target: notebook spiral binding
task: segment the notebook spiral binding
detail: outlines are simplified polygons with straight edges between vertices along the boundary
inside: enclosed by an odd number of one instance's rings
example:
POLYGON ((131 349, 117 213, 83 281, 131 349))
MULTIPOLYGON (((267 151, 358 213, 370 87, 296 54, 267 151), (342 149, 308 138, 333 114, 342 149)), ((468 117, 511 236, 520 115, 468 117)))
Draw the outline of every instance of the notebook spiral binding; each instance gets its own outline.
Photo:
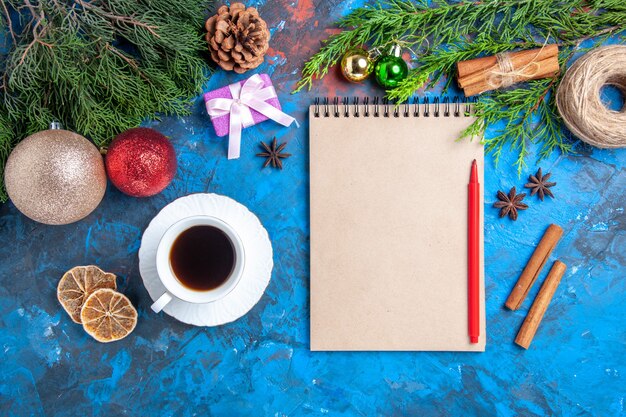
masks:
POLYGON ((472 109, 471 105, 477 102, 477 97, 471 99, 455 96, 451 102, 449 97, 434 97, 431 104, 429 97, 424 96, 422 99, 415 97, 408 102, 397 105, 385 98, 381 99, 377 97, 372 98, 370 108, 370 97, 364 97, 361 102, 360 97, 353 97, 351 101, 349 97, 335 97, 331 100, 327 97, 322 98, 316 97, 314 101, 314 117, 351 117, 390 117, 391 114, 395 117, 430 117, 432 112, 432 117, 470 117, 472 109), (419 104, 424 105, 421 113, 419 104), (443 112, 440 111, 443 106, 443 112))

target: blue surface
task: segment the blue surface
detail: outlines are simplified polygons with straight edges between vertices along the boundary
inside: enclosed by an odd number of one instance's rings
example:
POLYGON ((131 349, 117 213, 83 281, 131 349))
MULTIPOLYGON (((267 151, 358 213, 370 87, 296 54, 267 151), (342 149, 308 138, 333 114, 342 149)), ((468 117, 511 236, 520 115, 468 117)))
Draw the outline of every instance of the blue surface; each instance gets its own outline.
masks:
MULTIPOLYGON (((160 195, 143 200, 126 197, 110 186, 102 205, 85 220, 69 226, 51 227, 29 221, 10 204, 0 207, 0 359, 0 415, 189 416, 287 416, 310 415, 355 416, 391 415, 508 416, 550 415, 625 416, 626 334, 625 326, 626 264, 626 150, 602 151, 580 147, 578 155, 553 155, 540 166, 554 174, 556 199, 540 202, 534 198, 517 222, 499 218, 492 207, 497 189, 521 188, 527 175, 536 171, 532 154, 521 179, 510 166, 516 155, 506 153, 497 169, 487 157, 485 219, 488 350, 482 354, 448 353, 309 353, 308 141, 306 111, 314 96, 381 95, 373 85, 347 85, 333 74, 308 93, 289 95, 305 58, 315 51, 334 20, 363 1, 285 1, 253 1, 272 28, 272 46, 265 64, 256 71, 271 74, 285 110, 299 119, 302 128, 283 128, 270 122, 245 130, 241 159, 226 160, 226 139, 216 138, 200 101, 195 102, 193 115, 181 120, 169 118, 150 125, 171 137, 178 153, 179 169, 175 182, 160 195), (159 209, 180 196, 207 191, 227 195, 243 203, 259 216, 273 242, 275 267, 270 285, 256 308, 235 323, 216 328, 194 328, 149 310, 151 301, 139 278, 137 252, 143 230, 159 209), (81 264, 95 264, 118 275, 119 287, 139 309, 139 322, 133 334, 121 341, 107 345, 95 342, 63 312, 56 299, 56 283, 65 270, 81 264), (569 267, 529 351, 524 351, 512 343, 539 284, 518 312, 505 311, 502 304, 549 222, 562 225, 566 233, 549 262, 559 257, 569 267), (259 140, 269 141, 273 135, 288 143, 289 157, 282 172, 261 168, 263 160, 255 156, 259 140)), ((205 91, 243 78, 219 71, 206 87, 205 91)))

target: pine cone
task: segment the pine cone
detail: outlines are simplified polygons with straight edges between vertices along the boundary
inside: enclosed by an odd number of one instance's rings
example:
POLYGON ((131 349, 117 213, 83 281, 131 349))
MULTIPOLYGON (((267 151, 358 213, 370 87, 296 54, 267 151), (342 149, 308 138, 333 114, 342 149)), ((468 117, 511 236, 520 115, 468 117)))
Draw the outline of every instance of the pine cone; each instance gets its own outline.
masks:
POLYGON ((209 18, 206 22, 206 38, 212 58, 220 67, 226 70, 233 70, 237 73, 243 73, 260 65, 269 46, 270 34, 265 21, 260 17, 256 8, 252 7, 247 8, 243 3, 234 3, 229 7, 225 5, 219 8, 217 14, 209 18))

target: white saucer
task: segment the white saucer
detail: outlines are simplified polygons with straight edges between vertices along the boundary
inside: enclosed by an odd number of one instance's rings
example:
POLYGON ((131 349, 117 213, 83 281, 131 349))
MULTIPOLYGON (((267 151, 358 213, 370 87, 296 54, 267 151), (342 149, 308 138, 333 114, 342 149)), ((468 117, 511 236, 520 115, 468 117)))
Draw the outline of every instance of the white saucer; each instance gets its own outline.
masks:
POLYGON ((163 208, 151 222, 143 234, 139 255, 139 268, 144 284, 152 299, 156 300, 165 292, 165 288, 159 279, 156 268, 156 258, 157 248, 163 234, 171 225, 184 218, 197 215, 208 215, 216 217, 230 224, 242 239, 246 255, 244 270, 241 280, 231 292, 219 300, 204 304, 193 304, 174 298, 162 311, 182 322, 197 326, 217 326, 234 321, 246 314, 261 298, 270 280, 273 266, 272 248, 267 232, 257 217, 244 206, 230 198, 215 194, 193 194, 178 199, 163 208))

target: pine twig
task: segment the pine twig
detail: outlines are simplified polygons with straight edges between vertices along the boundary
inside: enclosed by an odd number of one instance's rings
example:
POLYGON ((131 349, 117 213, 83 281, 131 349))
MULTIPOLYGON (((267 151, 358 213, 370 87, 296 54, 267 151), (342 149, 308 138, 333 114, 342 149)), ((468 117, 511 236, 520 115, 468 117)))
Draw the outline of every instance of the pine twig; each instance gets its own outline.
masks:
POLYGON ((16 37, 15 31, 13 29, 13 25, 9 10, 8 10, 7 6, 3 0, 2 3, 3 8, 4 12, 4 15, 7 22, 7 24, 8 30, 12 39, 14 45, 17 42, 16 37))
POLYGON ((606 35, 612 34, 618 31, 624 30, 624 25, 620 26, 618 25, 614 25, 601 30, 591 35, 589 35, 579 38, 572 42, 559 45, 561 46, 570 45, 574 45, 574 49, 578 49, 582 43, 588 40, 606 35))
POLYGON ((105 48, 123 60, 139 74, 142 79, 149 83, 150 79, 139 69, 139 66, 136 61, 128 57, 121 51, 117 48, 113 46, 109 43, 105 43, 105 48))
POLYGON ((557 75, 558 76, 551 77, 551 81, 545 89, 540 95, 538 99, 535 104, 531 107, 530 112, 530 113, 534 113, 539 107, 540 103, 543 102, 548 94, 553 88, 560 77, 557 75))
POLYGON ((26 47, 22 54, 18 64, 18 67, 22 65, 31 48, 37 43, 50 47, 53 46, 40 40, 40 37, 45 34, 46 28, 44 27, 41 31, 37 32, 37 30, 45 17, 45 12, 41 11, 38 19, 37 18, 32 30, 32 35, 33 39, 26 47))
POLYGON ((105 48, 113 53, 118 56, 126 62, 133 68, 137 70, 138 66, 137 62, 130 58, 126 56, 117 48, 113 46, 109 43, 105 43, 105 48))
POLYGON ((23 0, 24 5, 28 8, 32 16, 35 18, 39 15, 34 7, 30 1, 31 0, 23 0))
POLYGON ((147 30, 154 36, 158 38, 160 35, 154 30, 158 27, 136 20, 133 16, 122 16, 118 15, 108 12, 104 11, 101 7, 96 6, 89 2, 86 2, 82 0, 74 0, 84 8, 94 10, 94 12, 115 21, 120 22, 127 23, 134 26, 141 27, 147 30))

